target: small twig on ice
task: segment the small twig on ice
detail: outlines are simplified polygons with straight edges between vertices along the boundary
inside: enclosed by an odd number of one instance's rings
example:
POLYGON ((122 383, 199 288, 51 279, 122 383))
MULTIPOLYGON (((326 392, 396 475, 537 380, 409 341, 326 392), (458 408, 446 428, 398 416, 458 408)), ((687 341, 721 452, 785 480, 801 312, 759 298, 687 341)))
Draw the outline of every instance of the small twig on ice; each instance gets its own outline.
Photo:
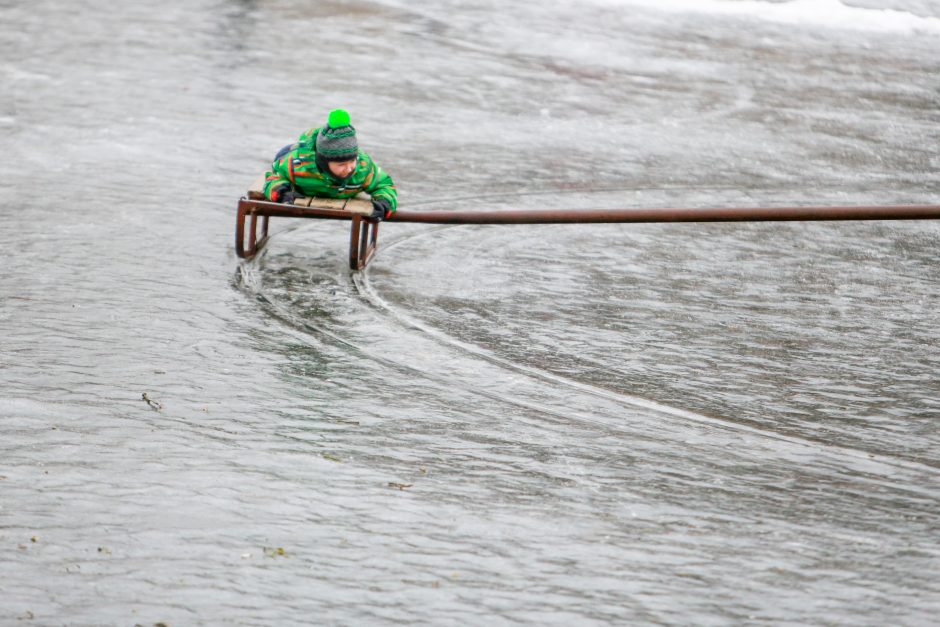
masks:
POLYGON ((142 395, 142 399, 150 405, 150 407, 157 411, 161 411, 163 408, 162 404, 150 398, 148 394, 145 391, 142 395))

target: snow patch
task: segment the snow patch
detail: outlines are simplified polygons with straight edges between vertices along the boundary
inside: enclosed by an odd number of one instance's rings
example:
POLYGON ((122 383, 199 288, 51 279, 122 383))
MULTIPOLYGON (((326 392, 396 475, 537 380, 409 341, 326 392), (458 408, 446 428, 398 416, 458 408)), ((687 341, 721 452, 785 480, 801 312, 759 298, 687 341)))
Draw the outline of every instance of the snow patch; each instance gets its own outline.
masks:
POLYGON ((892 9, 871 9, 844 5, 840 0, 793 0, 789 2, 777 3, 755 0, 591 0, 597 4, 642 7, 658 11, 700 13, 738 17, 748 17, 783 24, 889 33, 921 33, 940 34, 940 18, 919 16, 903 11, 892 9))

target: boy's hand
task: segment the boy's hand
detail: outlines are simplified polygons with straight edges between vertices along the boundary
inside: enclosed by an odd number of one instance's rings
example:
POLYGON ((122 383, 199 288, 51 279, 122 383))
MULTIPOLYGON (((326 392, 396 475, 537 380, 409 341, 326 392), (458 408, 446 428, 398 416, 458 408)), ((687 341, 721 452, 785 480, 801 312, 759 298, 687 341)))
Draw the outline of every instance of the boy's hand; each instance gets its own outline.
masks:
POLYGON ((279 192, 277 196, 276 202, 292 205, 297 198, 302 198, 303 196, 291 189, 287 189, 279 192))
POLYGON ((392 214, 391 206, 388 200, 381 198, 376 199, 372 199, 373 211, 370 217, 379 221, 386 219, 392 214))
POLYGON ((296 192, 291 189, 283 194, 281 202, 293 205, 295 200, 299 198, 303 198, 303 195, 296 192))

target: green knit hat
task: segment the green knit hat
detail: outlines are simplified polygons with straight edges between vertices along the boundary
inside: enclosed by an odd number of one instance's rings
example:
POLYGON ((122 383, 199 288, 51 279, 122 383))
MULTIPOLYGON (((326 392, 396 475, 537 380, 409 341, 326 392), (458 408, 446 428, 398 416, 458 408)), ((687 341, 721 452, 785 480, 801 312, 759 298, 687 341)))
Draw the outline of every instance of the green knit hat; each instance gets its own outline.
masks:
POLYGON ((316 153, 326 161, 348 161, 358 157, 358 145, 355 128, 351 126, 349 113, 342 109, 337 109, 330 112, 327 124, 321 128, 317 138, 316 153))

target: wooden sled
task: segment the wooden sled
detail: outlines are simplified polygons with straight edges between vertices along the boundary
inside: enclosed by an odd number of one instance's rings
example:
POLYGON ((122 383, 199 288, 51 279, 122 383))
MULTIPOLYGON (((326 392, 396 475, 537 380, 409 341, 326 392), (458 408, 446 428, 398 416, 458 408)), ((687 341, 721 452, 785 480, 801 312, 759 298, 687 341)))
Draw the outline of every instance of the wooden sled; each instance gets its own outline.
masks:
MULTIPOLYGON (((940 219, 940 205, 890 205, 886 206, 819 206, 704 208, 655 208, 583 209, 463 210, 429 211, 399 210, 389 217, 389 221, 434 224, 549 224, 705 222, 899 220, 940 219)), ((351 220, 349 264, 352 270, 363 270, 376 253, 379 221, 369 217, 372 212, 371 201, 361 198, 338 200, 318 198, 305 198, 291 205, 266 201, 261 189, 264 181, 260 177, 238 204, 236 231, 236 252, 240 258, 251 258, 263 248, 268 238, 269 217, 286 217, 351 220)))
POLYGON ((250 259, 263 249, 268 239, 269 218, 276 217, 309 218, 351 220, 349 265, 352 270, 362 270, 376 253, 379 221, 369 217, 373 211, 371 201, 363 198, 338 199, 318 198, 297 199, 293 205, 268 201, 263 192, 264 176, 253 182, 246 195, 239 200, 237 209, 235 247, 238 258, 250 259))

